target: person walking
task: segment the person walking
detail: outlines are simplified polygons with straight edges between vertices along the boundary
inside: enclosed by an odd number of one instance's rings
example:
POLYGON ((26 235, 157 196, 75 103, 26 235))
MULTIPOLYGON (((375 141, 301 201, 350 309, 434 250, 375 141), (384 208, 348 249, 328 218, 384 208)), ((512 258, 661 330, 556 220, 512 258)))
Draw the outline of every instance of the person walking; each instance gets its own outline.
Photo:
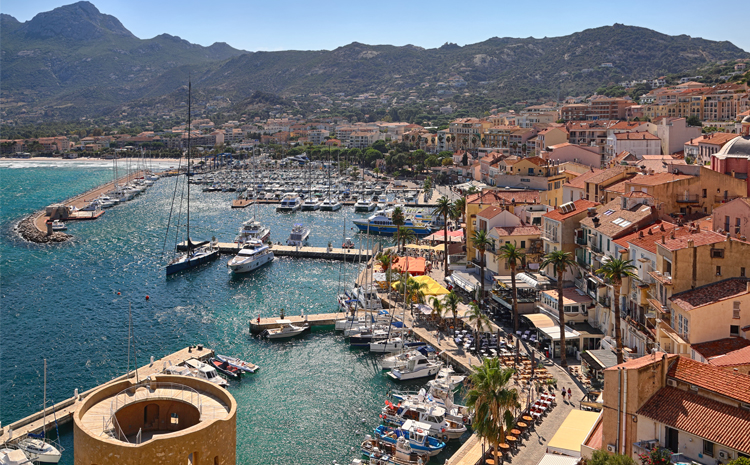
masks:
POLYGON ((572 402, 572 392, 570 388, 569 387, 567 391, 568 395, 568 401, 571 402, 572 402))

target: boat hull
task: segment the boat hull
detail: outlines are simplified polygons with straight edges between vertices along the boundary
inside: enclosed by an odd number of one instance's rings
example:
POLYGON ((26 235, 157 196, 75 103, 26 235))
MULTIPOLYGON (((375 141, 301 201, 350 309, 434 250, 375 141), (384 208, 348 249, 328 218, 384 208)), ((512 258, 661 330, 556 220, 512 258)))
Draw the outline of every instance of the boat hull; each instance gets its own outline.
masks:
POLYGON ((205 263, 212 261, 218 258, 219 252, 217 249, 210 252, 196 257, 192 257, 187 260, 183 260, 167 265, 166 270, 166 274, 169 275, 193 268, 205 263))
POLYGON ((245 263, 237 264, 231 264, 231 262, 227 265, 232 273, 237 274, 249 273, 256 270, 265 265, 272 262, 274 259, 273 253, 268 253, 263 256, 245 263))
MULTIPOLYGON (((354 224, 362 232, 379 235, 391 236, 396 232, 397 228, 395 225, 390 225, 386 226, 382 225, 367 224, 367 222, 362 223, 355 221, 354 224)), ((431 234, 432 230, 426 227, 408 226, 401 226, 404 228, 412 230, 416 236, 425 236, 431 234)))

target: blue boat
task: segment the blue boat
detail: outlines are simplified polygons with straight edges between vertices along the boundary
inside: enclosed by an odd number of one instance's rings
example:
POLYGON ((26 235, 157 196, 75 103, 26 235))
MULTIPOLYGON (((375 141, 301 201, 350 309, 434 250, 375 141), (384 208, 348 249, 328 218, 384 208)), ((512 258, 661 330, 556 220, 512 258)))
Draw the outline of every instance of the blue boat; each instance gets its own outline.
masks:
POLYGON ((408 420, 400 427, 391 427, 383 425, 378 426, 374 431, 375 435, 382 441, 396 445, 399 437, 404 437, 409 443, 412 449, 418 454, 425 453, 433 457, 442 451, 446 444, 438 439, 428 435, 431 425, 412 420, 408 420))
MULTIPOLYGON (((352 222, 357 226, 360 231, 371 234, 391 236, 396 232, 397 228, 388 215, 392 210, 387 211, 373 215, 366 219, 356 219, 352 222)), ((403 227, 412 230, 416 236, 426 236, 433 232, 431 224, 427 222, 414 221, 411 219, 406 219, 403 227)))

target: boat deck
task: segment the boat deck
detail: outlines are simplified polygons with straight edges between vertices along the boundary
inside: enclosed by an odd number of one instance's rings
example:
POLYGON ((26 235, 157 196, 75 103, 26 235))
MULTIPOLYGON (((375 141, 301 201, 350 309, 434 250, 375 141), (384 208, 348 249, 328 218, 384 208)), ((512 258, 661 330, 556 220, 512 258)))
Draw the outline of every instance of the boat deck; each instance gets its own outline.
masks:
MULTIPOLYGON (((44 415, 41 411, 3 427, 0 431, 0 445, 15 441, 24 438, 30 433, 40 433, 42 429, 49 430, 55 427, 55 417, 59 425, 72 421, 73 414, 81 401, 94 391, 113 382, 125 379, 126 374, 79 394, 78 399, 74 396, 47 408, 46 413, 46 424, 44 420, 44 415)), ((195 358, 204 361, 214 356, 214 351, 205 347, 200 350, 194 347, 188 347, 138 368, 138 375, 141 379, 153 374, 161 373, 168 365, 178 365, 191 358, 195 358)), ((101 418, 99 418, 99 428, 101 429, 101 418)), ((131 377, 135 376, 135 372, 131 372, 131 377)))

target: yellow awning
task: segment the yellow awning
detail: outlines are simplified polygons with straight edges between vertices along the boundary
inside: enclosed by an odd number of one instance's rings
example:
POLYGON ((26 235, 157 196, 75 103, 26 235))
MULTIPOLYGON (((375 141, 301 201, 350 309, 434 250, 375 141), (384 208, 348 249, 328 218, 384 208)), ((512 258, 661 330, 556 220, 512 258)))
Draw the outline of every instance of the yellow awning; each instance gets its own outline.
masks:
POLYGON ((559 453, 575 457, 580 457, 581 446, 595 425, 601 413, 578 410, 572 410, 560 426, 557 432, 549 442, 547 446, 547 453, 559 453))
POLYGON ((554 322, 549 316, 542 314, 527 314, 522 316, 526 317, 536 328, 540 328, 553 327, 557 325, 554 322))
MULTIPOLYGON (((445 295, 449 293, 449 292, 446 288, 442 286, 429 276, 417 276, 412 278, 414 281, 427 284, 423 291, 426 296, 432 296, 445 295)), ((392 283, 392 287, 395 289, 398 285, 399 281, 392 283)))

